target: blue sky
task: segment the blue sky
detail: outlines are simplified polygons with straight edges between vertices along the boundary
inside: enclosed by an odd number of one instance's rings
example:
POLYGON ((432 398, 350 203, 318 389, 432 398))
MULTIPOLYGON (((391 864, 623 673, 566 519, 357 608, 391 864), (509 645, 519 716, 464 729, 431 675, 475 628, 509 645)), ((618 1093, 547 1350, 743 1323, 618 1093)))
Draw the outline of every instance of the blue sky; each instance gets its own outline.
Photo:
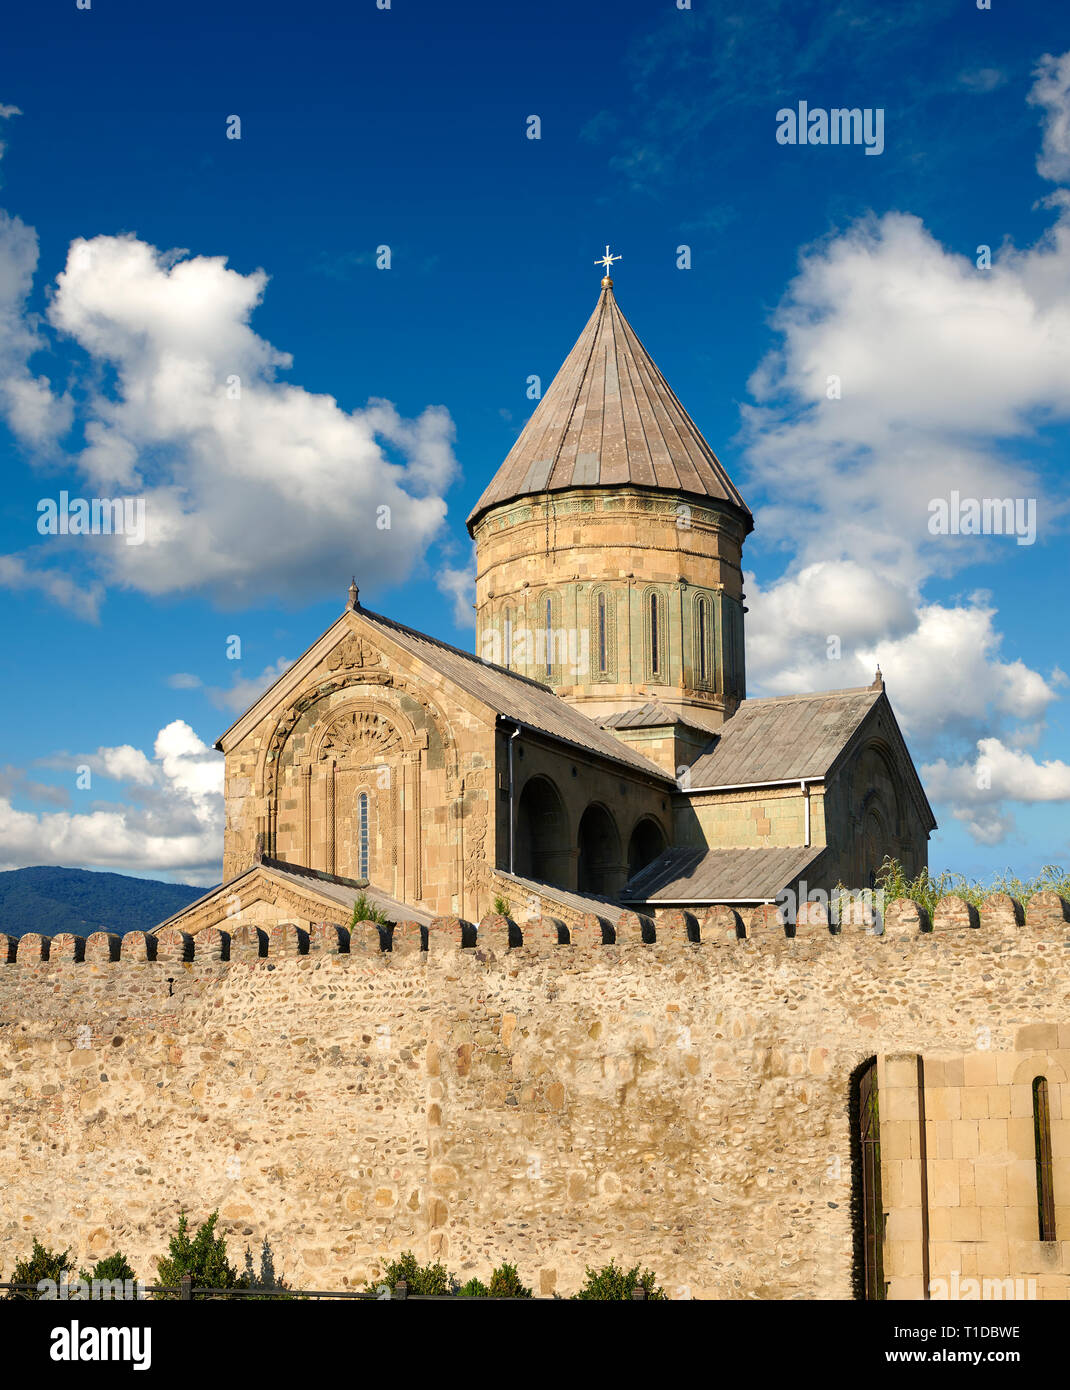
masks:
POLYGON ((593 308, 606 241, 625 258, 614 269, 618 301, 757 514, 747 548, 750 694, 868 684, 877 659, 941 822, 929 863, 978 875, 1070 862, 1070 750, 1064 593, 1070 358, 1070 63, 1063 7, 1050 3, 789 4, 778 0, 512 5, 425 2, 155 7, 95 2, 21 7, 7 18, 0 72, 0 450, 7 482, 0 504, 0 592, 7 713, 0 751, 0 866, 55 862, 211 883, 222 855, 217 735, 340 611, 352 571, 367 605, 470 648, 471 557, 464 518, 532 410, 526 379, 549 381, 593 308), (38 502, 69 497, 145 497, 148 539, 39 535, 38 502), (884 110, 884 149, 777 143, 777 112, 798 104, 884 110), (932 535, 929 504, 956 491, 961 498, 1036 498, 1036 538, 932 535), (375 528, 379 506, 391 506, 390 531, 375 528))

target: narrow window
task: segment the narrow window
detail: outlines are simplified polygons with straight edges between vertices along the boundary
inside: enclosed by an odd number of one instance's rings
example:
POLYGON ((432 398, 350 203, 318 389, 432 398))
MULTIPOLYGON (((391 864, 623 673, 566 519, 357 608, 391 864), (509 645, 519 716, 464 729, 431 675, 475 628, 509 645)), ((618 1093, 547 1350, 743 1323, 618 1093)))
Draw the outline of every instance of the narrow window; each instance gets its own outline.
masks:
POLYGON ((604 593, 599 593, 597 599, 597 631, 599 670, 602 674, 607 671, 607 642, 606 619, 606 597, 604 593))
POLYGON ((1049 1096, 1047 1079, 1042 1076, 1033 1079, 1033 1107, 1037 1184, 1039 1240, 1044 1241, 1056 1241, 1049 1096))
POLYGON ((707 641, 708 622, 707 613, 707 603, 705 599, 700 599, 698 603, 698 634, 699 656, 699 678, 704 685, 708 678, 707 641))
POLYGON ((507 669, 511 669, 512 647, 512 618, 510 609, 506 609, 504 614, 503 629, 504 653, 504 665, 507 669))
POLYGON ((656 675, 660 672, 659 651, 659 611, 658 596, 655 592, 650 597, 650 665, 652 673, 656 675))
POLYGON ((359 877, 368 878, 369 862, 369 798, 367 792, 361 792, 358 798, 358 845, 359 877))
POLYGON ((853 1158, 857 1184, 856 1271, 861 1277, 859 1291, 866 1300, 884 1300, 887 1296, 883 1264, 883 1251, 885 1232, 884 1206, 882 1193, 879 1109, 876 1060, 874 1058, 855 1076, 856 1125, 853 1158))
POLYGON ((545 618, 546 640, 546 674, 549 678, 552 673, 552 600, 548 597, 546 601, 545 618))

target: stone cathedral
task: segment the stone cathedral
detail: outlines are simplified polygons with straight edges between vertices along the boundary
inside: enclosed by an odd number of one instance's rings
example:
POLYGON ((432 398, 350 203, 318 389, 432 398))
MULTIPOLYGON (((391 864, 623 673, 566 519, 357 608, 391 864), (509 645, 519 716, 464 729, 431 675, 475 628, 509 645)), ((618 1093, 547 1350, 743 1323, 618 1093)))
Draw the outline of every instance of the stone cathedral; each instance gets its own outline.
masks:
POLYGON ((391 919, 426 923, 441 914, 476 922, 503 896, 512 914, 638 911, 726 904, 740 911, 773 901, 784 888, 868 887, 886 854, 897 857, 912 875, 923 866, 935 821, 878 673, 872 686, 773 698, 747 699, 742 548, 754 522, 746 503, 621 311, 607 274, 593 314, 522 432, 467 519, 477 556, 475 653, 466 652, 363 607, 355 581, 339 619, 216 742, 226 759, 223 884, 165 924, 191 933, 215 924, 345 922, 362 890, 391 919))

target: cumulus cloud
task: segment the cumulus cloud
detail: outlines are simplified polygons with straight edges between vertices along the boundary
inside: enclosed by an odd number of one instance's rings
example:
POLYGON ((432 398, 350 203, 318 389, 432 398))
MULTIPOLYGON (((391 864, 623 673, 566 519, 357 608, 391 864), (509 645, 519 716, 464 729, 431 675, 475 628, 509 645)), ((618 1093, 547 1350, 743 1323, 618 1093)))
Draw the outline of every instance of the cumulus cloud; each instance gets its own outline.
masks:
MULTIPOLYGON (((868 684, 879 661, 904 729, 923 753, 954 739, 971 748, 986 737, 1014 750, 1039 739, 1062 678, 1058 671, 1040 672, 1003 653, 996 609, 988 594, 976 593, 939 604, 926 592, 929 585, 981 560, 1020 560, 1013 538, 935 535, 928 529, 934 502, 951 497, 1036 499, 1041 542, 1064 527, 1067 501, 1009 447, 1070 416, 1070 194, 1051 199, 1056 220, 1035 247, 995 247, 989 270, 943 246, 917 217, 900 212, 865 217, 807 250, 772 321, 779 340, 752 375, 742 434, 752 479, 771 500, 757 512, 758 536, 789 556, 782 576, 762 587, 748 575, 748 664, 757 688, 771 692, 868 684)), ((1050 178, 1069 177, 1070 55, 1042 60, 1031 98, 1046 111, 1040 171, 1050 178)), ((978 840, 994 844, 1014 823, 1005 809, 1019 783, 1009 779, 985 802, 948 802, 978 840)), ((959 785, 938 776, 933 795, 950 797, 959 785)))
MULTIPOLYGON (((248 322, 268 283, 263 270, 241 275, 221 258, 162 252, 131 235, 74 241, 47 314, 53 328, 74 340, 90 358, 84 447, 75 457, 89 491, 98 496, 137 495, 145 502, 146 543, 132 546, 113 536, 76 538, 83 552, 90 550, 101 580, 152 595, 199 591, 230 607, 276 595, 298 603, 321 595, 325 575, 349 573, 354 563, 388 585, 406 578, 438 534, 447 510, 442 495, 455 475, 454 425, 446 408, 431 405, 415 419, 404 419, 390 402, 372 398, 365 408, 347 412, 333 399, 278 380, 293 360, 255 333, 248 322)), ((23 338, 13 360, 22 364, 31 349, 22 309, 36 262, 36 237, 17 220, 0 221, 0 321, 8 305, 12 329, 23 338)), ((10 420, 26 438, 45 439, 69 418, 69 404, 20 367, 4 374, 0 362, 0 399, 10 420)))
POLYGON ((1070 51, 1059 56, 1044 55, 1037 66, 1035 82, 1029 96, 1030 103, 1043 109, 1043 142, 1037 165, 1038 172, 1045 178, 1061 183, 1070 182, 1070 51))
POLYGON ((96 580, 82 585, 61 570, 31 567, 22 556, 15 555, 0 555, 0 587, 19 592, 39 592, 84 620, 97 622, 104 595, 103 585, 96 580))
POLYGON ((26 306, 38 260, 38 241, 35 230, 0 209, 0 411, 14 433, 27 444, 37 449, 47 449, 70 428, 72 410, 69 396, 56 390, 48 377, 33 374, 29 366, 30 358, 47 346, 26 306))
POLYGON ((92 802, 86 811, 28 811, 14 808, 11 797, 23 789, 10 776, 0 790, 0 868, 14 868, 34 864, 63 864, 105 869, 168 872, 199 884, 218 882, 223 828, 223 757, 208 747, 184 721, 176 720, 159 730, 151 757, 130 745, 103 748, 84 756, 62 754, 49 761, 56 766, 73 767, 85 762, 96 776, 123 784, 126 799, 123 803, 92 802))
POLYGON ((453 618, 457 627, 462 629, 473 627, 475 623, 474 607, 476 570, 474 558, 468 565, 461 567, 443 566, 436 575, 435 580, 438 589, 451 598, 453 605, 453 618))

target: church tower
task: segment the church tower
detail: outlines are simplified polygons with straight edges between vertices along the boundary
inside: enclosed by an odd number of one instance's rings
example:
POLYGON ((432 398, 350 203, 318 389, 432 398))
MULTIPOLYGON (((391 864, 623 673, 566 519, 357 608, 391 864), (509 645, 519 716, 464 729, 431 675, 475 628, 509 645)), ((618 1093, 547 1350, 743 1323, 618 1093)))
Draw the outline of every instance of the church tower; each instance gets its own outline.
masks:
POLYGON ((598 721, 651 702, 712 727, 731 715, 745 695, 744 630, 741 549, 754 522, 744 500, 621 312, 607 274, 594 312, 521 434, 467 519, 477 550, 477 654, 539 681, 598 721))

